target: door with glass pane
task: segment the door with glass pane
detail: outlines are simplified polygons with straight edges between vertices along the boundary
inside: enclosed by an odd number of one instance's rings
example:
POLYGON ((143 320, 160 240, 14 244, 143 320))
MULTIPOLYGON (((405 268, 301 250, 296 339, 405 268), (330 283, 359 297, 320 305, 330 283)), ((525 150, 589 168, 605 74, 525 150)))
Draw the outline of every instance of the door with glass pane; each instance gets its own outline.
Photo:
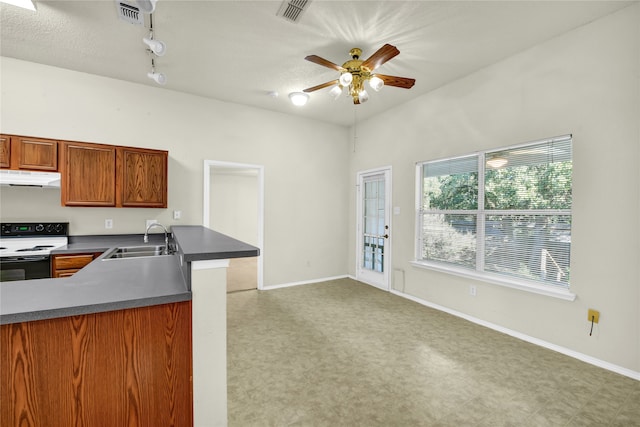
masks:
POLYGON ((391 187, 390 183, 391 175, 391 169, 383 169, 375 171, 362 172, 358 174, 358 212, 357 279, 385 290, 389 290, 390 242, 390 219, 391 187))

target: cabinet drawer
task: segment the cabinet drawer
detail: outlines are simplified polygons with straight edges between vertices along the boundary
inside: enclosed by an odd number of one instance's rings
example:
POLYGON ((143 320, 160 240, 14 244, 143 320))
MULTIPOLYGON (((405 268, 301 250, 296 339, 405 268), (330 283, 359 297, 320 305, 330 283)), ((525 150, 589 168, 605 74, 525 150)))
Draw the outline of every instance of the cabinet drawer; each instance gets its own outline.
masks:
POLYGON ((71 269, 67 270, 63 270, 55 271, 53 275, 53 278, 64 278, 73 276, 76 272, 80 271, 80 269, 71 269))
POLYGON ((67 256, 61 255, 55 256, 53 259, 53 270, 81 269, 82 268, 91 262, 94 258, 93 254, 87 254, 83 255, 71 255, 67 256))

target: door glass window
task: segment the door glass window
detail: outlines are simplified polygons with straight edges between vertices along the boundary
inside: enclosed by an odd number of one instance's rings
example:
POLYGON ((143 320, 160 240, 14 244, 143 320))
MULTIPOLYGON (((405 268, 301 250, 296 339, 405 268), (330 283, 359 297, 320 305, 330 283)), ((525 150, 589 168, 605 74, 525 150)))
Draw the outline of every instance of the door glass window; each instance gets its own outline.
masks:
POLYGON ((364 207, 363 217, 364 231, 362 236, 363 242, 362 267, 366 269, 382 273, 383 272, 384 250, 385 218, 385 186, 384 175, 377 175, 370 177, 366 177, 364 181, 363 203, 364 207))

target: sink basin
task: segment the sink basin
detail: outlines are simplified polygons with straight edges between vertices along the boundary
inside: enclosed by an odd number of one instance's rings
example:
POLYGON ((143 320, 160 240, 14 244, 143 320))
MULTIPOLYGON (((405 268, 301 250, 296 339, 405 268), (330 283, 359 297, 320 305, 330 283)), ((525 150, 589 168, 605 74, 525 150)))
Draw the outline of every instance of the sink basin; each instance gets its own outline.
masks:
POLYGON ((169 250, 165 252, 165 245, 146 245, 142 246, 137 246, 121 247, 115 248, 108 252, 102 260, 106 260, 128 258, 144 257, 165 256, 173 254, 174 250, 169 245, 169 250))

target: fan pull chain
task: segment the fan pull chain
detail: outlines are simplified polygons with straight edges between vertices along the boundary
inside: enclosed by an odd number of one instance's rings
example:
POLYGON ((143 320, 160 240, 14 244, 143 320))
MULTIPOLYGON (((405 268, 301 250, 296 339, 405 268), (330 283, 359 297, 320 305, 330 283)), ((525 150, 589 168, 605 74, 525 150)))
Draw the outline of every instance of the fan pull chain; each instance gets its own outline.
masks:
POLYGON ((357 132, 357 109, 355 108, 353 108, 354 114, 354 122, 353 129, 354 127, 353 136, 353 150, 354 154, 356 152, 357 132))

